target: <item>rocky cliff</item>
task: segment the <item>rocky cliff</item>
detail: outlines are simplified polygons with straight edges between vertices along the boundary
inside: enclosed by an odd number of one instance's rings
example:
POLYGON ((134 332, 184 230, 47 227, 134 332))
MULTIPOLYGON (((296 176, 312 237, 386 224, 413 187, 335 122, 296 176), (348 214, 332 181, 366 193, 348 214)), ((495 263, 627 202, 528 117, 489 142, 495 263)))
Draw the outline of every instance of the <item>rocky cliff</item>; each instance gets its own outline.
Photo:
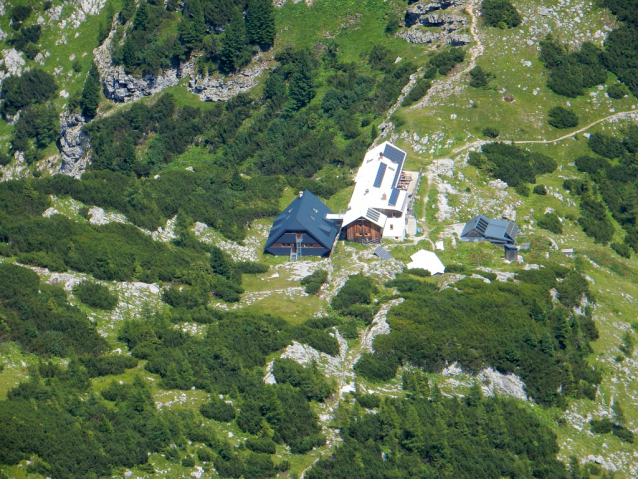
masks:
POLYGON ((90 136, 81 129, 87 120, 80 114, 64 112, 60 117, 60 147, 62 162, 58 172, 64 174, 75 177, 79 177, 85 169, 89 159, 88 152, 90 148, 90 136))
POLYGON ((405 15, 405 28, 395 35, 411 43, 430 43, 441 41, 457 46, 461 46, 471 42, 471 36, 457 31, 469 26, 469 19, 458 12, 445 11, 449 9, 461 11, 459 7, 465 5, 465 0, 445 0, 414 5, 408 8, 405 15), (436 28, 436 30, 425 30, 425 28, 436 28))

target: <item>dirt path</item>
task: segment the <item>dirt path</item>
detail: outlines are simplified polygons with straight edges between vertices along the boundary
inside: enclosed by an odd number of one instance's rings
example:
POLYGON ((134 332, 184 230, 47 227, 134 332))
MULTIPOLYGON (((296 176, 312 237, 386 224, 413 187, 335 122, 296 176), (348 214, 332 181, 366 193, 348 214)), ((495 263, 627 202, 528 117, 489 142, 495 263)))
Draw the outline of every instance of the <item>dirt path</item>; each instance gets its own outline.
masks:
POLYGON ((455 84, 462 80, 464 75, 468 74, 476 65, 477 58, 484 53, 485 48, 479 37, 477 28, 478 22, 476 15, 477 1, 471 1, 465 9, 471 18, 470 31, 472 37, 476 43, 469 50, 470 58, 465 68, 455 73, 451 76, 437 82, 433 82, 432 86, 424 97, 415 105, 407 109, 410 111, 421 109, 430 105, 430 101, 432 97, 438 94, 443 98, 448 96, 453 93, 455 84))

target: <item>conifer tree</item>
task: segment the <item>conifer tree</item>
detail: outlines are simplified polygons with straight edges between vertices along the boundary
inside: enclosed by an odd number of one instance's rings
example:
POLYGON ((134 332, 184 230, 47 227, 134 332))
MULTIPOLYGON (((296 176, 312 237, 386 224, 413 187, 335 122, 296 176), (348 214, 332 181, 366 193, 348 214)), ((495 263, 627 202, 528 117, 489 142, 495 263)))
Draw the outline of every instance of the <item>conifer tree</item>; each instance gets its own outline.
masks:
POLYGON ((314 98, 316 91, 312 75, 312 70, 310 62, 306 55, 304 55, 297 64, 298 69, 292 77, 289 87, 289 95, 295 109, 299 110, 308 104, 314 98))
POLYGON ((236 7, 233 11, 232 18, 225 31, 225 35, 221 54, 220 67, 223 72, 233 72, 250 61, 251 56, 246 36, 246 30, 244 20, 241 13, 236 7))
POLYGON ((123 24, 127 23, 135 14, 137 8, 135 0, 124 0, 123 6, 120 12, 120 22, 123 24))
POLYGON ((99 104, 100 96, 100 82, 99 73, 95 62, 93 62, 88 75, 85 81, 80 101, 80 105, 82 109, 82 112, 85 116, 92 117, 96 115, 99 104))
POLYGON ((248 40, 251 44, 259 45, 263 49, 271 48, 274 43, 276 33, 274 15, 274 9, 273 2, 269 0, 249 0, 246 21, 246 29, 248 40))

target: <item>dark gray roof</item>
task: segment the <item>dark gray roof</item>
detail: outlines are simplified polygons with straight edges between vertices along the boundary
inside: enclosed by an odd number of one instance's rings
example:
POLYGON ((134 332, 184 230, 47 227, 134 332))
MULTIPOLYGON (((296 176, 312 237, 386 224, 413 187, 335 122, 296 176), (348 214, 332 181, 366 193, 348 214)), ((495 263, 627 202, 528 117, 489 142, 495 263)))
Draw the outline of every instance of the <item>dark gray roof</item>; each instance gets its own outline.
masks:
POLYGON ((388 260, 392 258, 391 254, 387 251, 381 246, 380 245, 375 248, 375 249, 373 253, 380 257, 383 260, 388 260))
POLYGON ((380 163, 378 171, 374 182, 373 187, 378 188, 381 186, 386 171, 387 165, 384 163, 380 163))
POLYGON ((305 190, 302 196, 295 199, 275 220, 271 229, 265 248, 269 247, 284 233, 289 231, 294 232, 307 232, 315 238, 320 244, 326 248, 331 249, 335 238, 339 231, 340 227, 335 221, 326 219, 326 215, 333 213, 323 202, 309 191, 305 190))
POLYGON ((517 226, 514 222, 496 219, 488 219, 485 215, 479 214, 468 222, 465 226, 461 234, 462 239, 471 232, 475 230, 485 237, 486 240, 500 243, 507 242, 514 243, 516 239, 519 230, 517 226))
POLYGON ((388 203, 391 206, 396 206, 397 201, 399 196, 400 190, 395 188, 394 188, 390 196, 388 203))

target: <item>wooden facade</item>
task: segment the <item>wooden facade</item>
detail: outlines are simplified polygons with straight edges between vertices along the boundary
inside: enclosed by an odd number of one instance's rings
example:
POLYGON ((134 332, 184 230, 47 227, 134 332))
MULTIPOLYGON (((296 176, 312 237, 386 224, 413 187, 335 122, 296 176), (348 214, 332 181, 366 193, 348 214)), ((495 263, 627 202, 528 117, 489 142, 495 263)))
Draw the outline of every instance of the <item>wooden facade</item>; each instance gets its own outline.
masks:
POLYGON ((363 243, 380 240, 382 236, 382 228, 365 218, 361 217, 347 226, 346 229, 346 237, 348 241, 363 243))

